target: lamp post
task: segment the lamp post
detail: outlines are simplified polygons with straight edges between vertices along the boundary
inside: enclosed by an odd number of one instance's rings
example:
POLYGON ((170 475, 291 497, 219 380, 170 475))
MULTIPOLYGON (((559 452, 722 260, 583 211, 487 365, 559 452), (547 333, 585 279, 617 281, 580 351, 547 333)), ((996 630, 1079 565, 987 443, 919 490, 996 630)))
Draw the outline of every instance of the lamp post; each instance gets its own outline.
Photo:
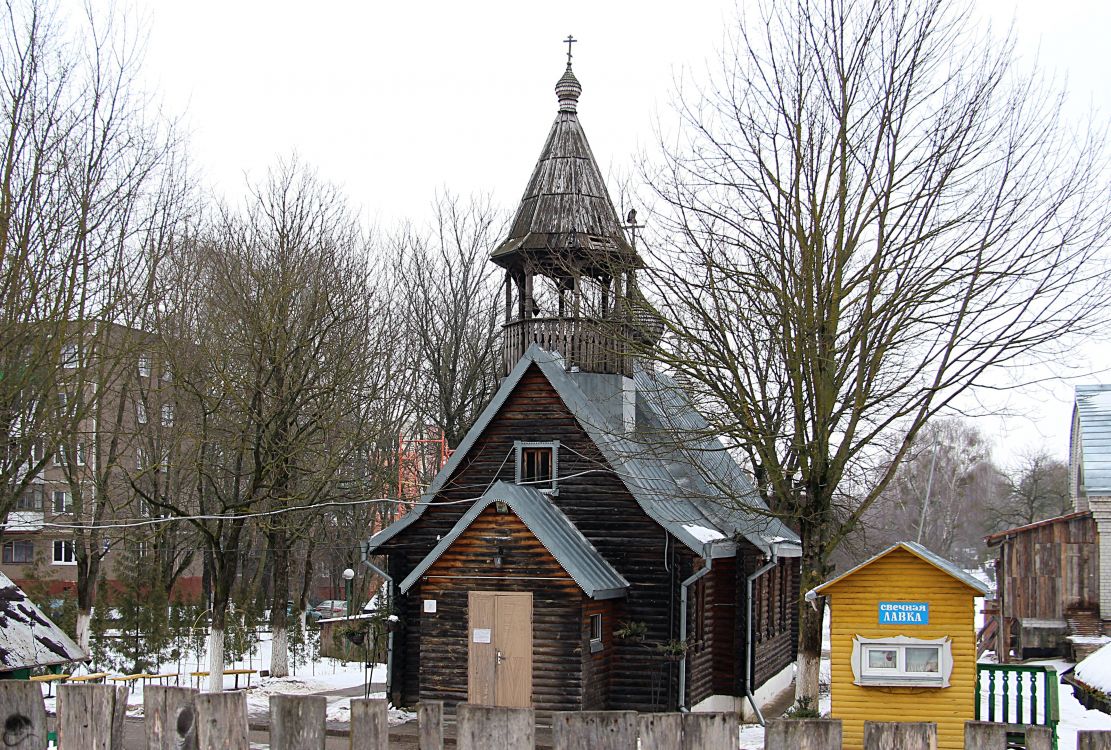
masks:
POLYGON ((347 617, 350 618, 351 614, 352 586, 352 581, 355 575, 354 569, 347 568, 343 571, 342 576, 345 581, 346 607, 347 617))

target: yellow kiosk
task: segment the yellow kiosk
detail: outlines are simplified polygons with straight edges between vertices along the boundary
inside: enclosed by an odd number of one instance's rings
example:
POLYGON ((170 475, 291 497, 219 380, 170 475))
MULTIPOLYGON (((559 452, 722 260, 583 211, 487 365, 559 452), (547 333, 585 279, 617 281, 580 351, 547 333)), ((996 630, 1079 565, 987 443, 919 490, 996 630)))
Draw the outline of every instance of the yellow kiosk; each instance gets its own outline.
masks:
POLYGON ((814 601, 818 595, 830 597, 831 673, 831 718, 842 719, 844 750, 862 749, 864 721, 935 722, 938 727, 938 749, 964 750, 964 722, 974 719, 976 667, 975 597, 984 595, 988 590, 979 580, 918 544, 903 541, 809 592, 805 598, 814 601))

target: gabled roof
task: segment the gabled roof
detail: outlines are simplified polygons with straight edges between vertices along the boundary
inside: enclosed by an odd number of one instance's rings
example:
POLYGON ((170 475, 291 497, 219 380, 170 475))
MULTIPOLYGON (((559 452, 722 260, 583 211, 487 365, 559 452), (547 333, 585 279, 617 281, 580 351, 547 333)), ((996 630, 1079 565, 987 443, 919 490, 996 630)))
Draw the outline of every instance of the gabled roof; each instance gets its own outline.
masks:
POLYGON ((624 596, 629 586, 628 581, 617 572, 563 513, 552 503, 551 498, 532 488, 499 481, 492 485, 400 584, 400 592, 405 593, 413 586, 489 505, 498 501, 506 503, 585 593, 593 599, 606 599, 624 596))
MULTIPOLYGON (((643 434, 626 435, 623 425, 603 416, 603 412, 576 383, 573 375, 565 371, 562 358, 532 345, 501 384, 496 394, 417 504, 406 516, 372 537, 364 546, 366 556, 417 520, 454 472, 462 465, 473 446, 507 400, 530 366, 535 365, 550 383, 644 511, 683 544, 698 554, 725 558, 735 554, 734 536, 741 536, 766 553, 797 557, 799 540, 785 525, 765 513, 756 495, 726 451, 718 445, 718 450, 694 451, 708 467, 715 466, 720 481, 732 482, 753 502, 752 511, 725 501, 725 493, 696 478, 700 471, 675 449, 677 440, 661 440, 660 430, 650 430, 643 434), (733 468, 725 469, 727 460, 733 468)), ((660 420, 662 412, 672 409, 684 419, 693 420, 693 407, 661 402, 652 407, 652 395, 638 393, 637 418, 660 420)))
POLYGON ((1072 436, 1074 445, 1079 441, 1079 455, 1083 466, 1079 476, 1083 491, 1089 495, 1111 494, 1111 385, 1078 385, 1075 390, 1074 431, 1079 427, 1079 433, 1072 436))
POLYGON ((46 666, 88 660, 87 656, 76 643, 48 618, 42 612, 8 577, 0 572, 0 673, 39 666, 46 666))
POLYGON ((922 545, 915 542, 899 542, 851 569, 816 587, 806 595, 808 599, 814 594, 820 594, 826 589, 858 572, 899 549, 904 550, 952 577, 982 595, 986 595, 990 589, 982 582, 953 563, 931 551, 922 545))
POLYGON ((585 251, 601 262, 608 258, 620 259, 626 266, 632 261, 639 265, 635 251, 628 244, 601 174, 577 115, 577 101, 582 88, 571 70, 570 63, 556 87, 559 110, 523 195, 508 236, 492 253, 491 259, 503 265, 508 265, 508 258, 522 251, 542 255, 569 248, 585 251))
POLYGON ((999 531, 984 537, 985 544, 990 547, 996 546, 1009 538, 1048 526, 1084 518, 1092 518, 1091 511, 1076 511, 1070 513, 999 531))

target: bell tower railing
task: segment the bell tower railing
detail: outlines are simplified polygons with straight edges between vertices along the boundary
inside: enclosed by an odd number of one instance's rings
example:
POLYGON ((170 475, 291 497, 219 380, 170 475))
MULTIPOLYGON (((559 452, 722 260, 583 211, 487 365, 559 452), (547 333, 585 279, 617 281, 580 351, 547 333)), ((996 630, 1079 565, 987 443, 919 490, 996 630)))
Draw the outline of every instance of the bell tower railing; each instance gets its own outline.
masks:
POLYGON ((515 320, 503 325, 503 375, 508 374, 531 345, 535 344, 543 349, 559 353, 564 358, 567 369, 576 367, 583 372, 625 375, 631 377, 633 373, 633 357, 630 351, 632 327, 627 323, 589 318, 551 317, 534 317, 515 320))

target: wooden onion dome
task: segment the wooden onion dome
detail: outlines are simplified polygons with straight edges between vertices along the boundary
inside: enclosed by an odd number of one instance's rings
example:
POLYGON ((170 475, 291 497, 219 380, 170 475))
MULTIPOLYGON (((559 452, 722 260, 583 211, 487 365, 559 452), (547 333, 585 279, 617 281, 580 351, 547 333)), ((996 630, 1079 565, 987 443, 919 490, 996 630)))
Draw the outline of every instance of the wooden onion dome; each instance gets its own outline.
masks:
POLYGON ((505 269, 504 373, 508 373, 532 343, 562 355, 566 367, 584 372, 632 374, 631 344, 657 339, 659 322, 636 289, 635 271, 643 264, 626 236, 578 118, 577 107, 582 88, 571 68, 570 53, 566 70, 555 86, 559 110, 518 208, 508 236, 492 253, 491 259, 505 269))

